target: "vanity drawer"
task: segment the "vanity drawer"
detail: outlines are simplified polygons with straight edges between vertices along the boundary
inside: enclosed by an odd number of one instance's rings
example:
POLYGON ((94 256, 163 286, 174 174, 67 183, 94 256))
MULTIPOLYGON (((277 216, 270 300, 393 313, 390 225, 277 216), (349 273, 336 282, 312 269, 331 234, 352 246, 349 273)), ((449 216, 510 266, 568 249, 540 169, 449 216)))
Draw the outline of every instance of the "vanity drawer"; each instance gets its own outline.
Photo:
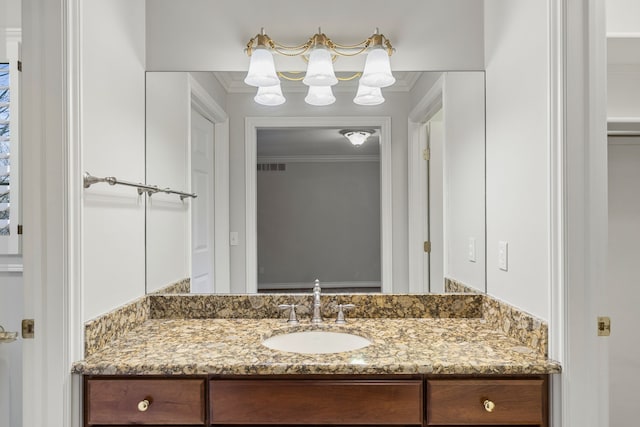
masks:
POLYGON ((290 424, 367 425, 422 425, 423 403, 422 380, 301 380, 212 380, 210 386, 210 420, 212 424, 249 424, 254 425, 269 424, 286 425, 290 424))
POLYGON ((546 381, 542 379, 506 379, 502 380, 480 379, 435 379, 427 381, 427 425, 535 425, 546 426, 546 381), (484 404, 487 400, 491 402, 486 409, 484 404))
POLYGON ((184 379, 156 378, 134 379, 123 378, 121 379, 87 379, 85 383, 85 416, 87 425, 121 425, 125 424, 180 425, 192 425, 205 424, 205 379, 184 379), (143 404, 139 410, 139 403, 145 400, 149 401, 148 408, 144 411, 143 404))

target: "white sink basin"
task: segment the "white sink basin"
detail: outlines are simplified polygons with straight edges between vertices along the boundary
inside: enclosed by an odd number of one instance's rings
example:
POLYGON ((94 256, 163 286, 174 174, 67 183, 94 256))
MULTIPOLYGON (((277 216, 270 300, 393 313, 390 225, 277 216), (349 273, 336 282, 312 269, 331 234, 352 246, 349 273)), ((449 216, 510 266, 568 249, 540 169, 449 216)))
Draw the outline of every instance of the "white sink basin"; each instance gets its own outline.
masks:
POLYGON ((347 333, 323 331, 304 331, 302 332, 294 332, 274 336, 263 341, 262 344, 269 348, 281 351, 308 354, 321 354, 345 352, 356 350, 369 346, 372 342, 367 339, 357 335, 347 333))

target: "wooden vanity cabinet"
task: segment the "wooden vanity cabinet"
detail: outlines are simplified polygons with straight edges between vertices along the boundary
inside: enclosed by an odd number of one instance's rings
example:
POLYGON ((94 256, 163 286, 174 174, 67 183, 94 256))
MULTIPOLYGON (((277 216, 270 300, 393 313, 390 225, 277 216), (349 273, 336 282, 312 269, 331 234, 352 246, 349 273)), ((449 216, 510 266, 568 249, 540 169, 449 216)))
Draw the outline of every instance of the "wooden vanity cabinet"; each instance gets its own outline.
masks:
POLYGON ((320 379, 212 379, 210 383, 210 423, 217 425, 233 424, 256 425, 404 425, 423 425, 423 379, 335 379, 325 377, 320 379))
POLYGON ((84 381, 84 422, 86 426, 134 425, 173 426, 199 426, 206 425, 206 377, 159 377, 147 376, 97 377, 85 376, 84 381))
POLYGON ((455 378, 441 377, 432 377, 426 379, 426 426, 513 426, 518 425, 548 427, 548 376, 526 377, 488 377, 471 378, 459 377, 455 378))
POLYGON ((548 376, 481 376, 421 375, 369 377, 365 376, 298 375, 294 376, 187 376, 183 377, 129 376, 84 376, 84 426, 89 427, 120 425, 178 426, 229 425, 255 426, 259 425, 406 426, 529 426, 548 427, 548 376))

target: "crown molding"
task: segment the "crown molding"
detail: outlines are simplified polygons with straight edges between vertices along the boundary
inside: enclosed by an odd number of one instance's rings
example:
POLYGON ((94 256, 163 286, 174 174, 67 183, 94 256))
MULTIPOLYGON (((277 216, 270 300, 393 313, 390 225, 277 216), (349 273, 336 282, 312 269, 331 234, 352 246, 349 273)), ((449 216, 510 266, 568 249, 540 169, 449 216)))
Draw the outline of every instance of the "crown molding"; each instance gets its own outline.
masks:
POLYGON ((329 163, 352 162, 380 162, 380 155, 316 155, 310 154, 308 155, 282 156, 257 156, 257 163, 329 163))
MULTIPOLYGON (((227 93, 254 93, 257 89, 244 83, 244 72, 213 72, 214 76, 223 87, 227 93)), ((422 74, 421 72, 399 72, 394 74, 397 80, 395 84, 384 89, 385 92, 409 92, 418 80, 422 74)), ((284 93, 307 93, 307 86, 297 81, 293 82, 282 79, 281 84, 284 93)), ((354 93, 357 89, 356 81, 341 82, 332 87, 333 93, 354 93)))

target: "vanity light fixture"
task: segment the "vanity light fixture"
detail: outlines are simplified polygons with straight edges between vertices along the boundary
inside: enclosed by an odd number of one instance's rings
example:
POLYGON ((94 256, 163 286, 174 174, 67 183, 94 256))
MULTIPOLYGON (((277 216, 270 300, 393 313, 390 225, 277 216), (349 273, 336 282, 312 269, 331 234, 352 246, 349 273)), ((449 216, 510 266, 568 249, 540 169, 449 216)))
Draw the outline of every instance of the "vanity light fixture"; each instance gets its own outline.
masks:
POLYGON ((360 83, 355 97, 353 102, 359 105, 363 105, 367 106, 372 105, 378 105, 384 102, 385 100, 383 96, 379 87, 371 87, 360 83))
POLYGON ((358 130, 344 129, 339 132, 348 139, 351 144, 357 147, 361 146, 374 132, 373 130, 358 130))
POLYGON ((260 86, 254 99, 258 103, 262 105, 271 106, 275 106, 283 104, 286 100, 282 93, 281 87, 279 83, 271 86, 260 86))
POLYGON ((376 29, 375 33, 360 43, 349 45, 336 44, 320 30, 300 46, 287 46, 274 41, 263 30, 248 41, 245 51, 250 57, 249 70, 244 82, 249 85, 258 87, 258 92, 254 99, 257 103, 270 106, 279 105, 285 102, 280 86, 280 78, 292 81, 300 81, 309 87, 305 100, 308 104, 319 106, 332 104, 336 100, 330 87, 342 80, 351 80, 360 77, 358 89, 354 102, 360 105, 377 105, 384 102, 380 89, 396 83, 391 71, 389 56, 395 51, 388 39, 376 29), (367 53, 364 70, 346 78, 336 77, 332 63, 340 56, 355 56, 367 53), (304 77, 293 77, 283 72, 276 72, 273 53, 288 56, 301 56, 308 64, 304 77))
POLYGON ((336 100, 336 99, 332 92, 331 86, 309 86, 308 93, 305 98, 305 102, 311 105, 318 106, 324 106, 333 104, 336 100))

